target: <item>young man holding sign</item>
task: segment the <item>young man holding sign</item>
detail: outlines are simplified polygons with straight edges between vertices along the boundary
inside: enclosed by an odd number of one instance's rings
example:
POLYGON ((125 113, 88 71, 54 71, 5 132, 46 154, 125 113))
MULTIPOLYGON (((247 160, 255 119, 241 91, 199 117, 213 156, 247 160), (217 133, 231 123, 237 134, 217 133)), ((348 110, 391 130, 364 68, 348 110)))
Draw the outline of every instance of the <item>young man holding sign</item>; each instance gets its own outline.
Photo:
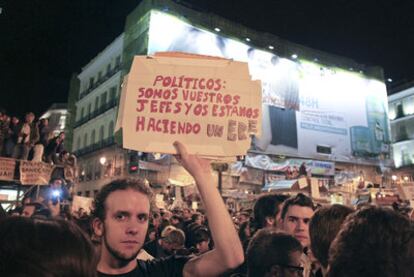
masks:
POLYGON ((210 228, 215 245, 214 249, 200 256, 194 258, 176 257, 172 256, 168 258, 149 262, 137 261, 136 257, 143 245, 148 227, 151 191, 143 182, 127 180, 115 181, 103 187, 95 200, 95 205, 93 227, 96 234, 102 238, 101 254, 97 269, 99 276, 217 276, 224 272, 241 264, 244 260, 243 249, 231 219, 214 183, 208 161, 195 155, 188 154, 183 144, 175 141, 174 145, 178 154, 177 159, 186 170, 194 177, 208 216, 210 228))

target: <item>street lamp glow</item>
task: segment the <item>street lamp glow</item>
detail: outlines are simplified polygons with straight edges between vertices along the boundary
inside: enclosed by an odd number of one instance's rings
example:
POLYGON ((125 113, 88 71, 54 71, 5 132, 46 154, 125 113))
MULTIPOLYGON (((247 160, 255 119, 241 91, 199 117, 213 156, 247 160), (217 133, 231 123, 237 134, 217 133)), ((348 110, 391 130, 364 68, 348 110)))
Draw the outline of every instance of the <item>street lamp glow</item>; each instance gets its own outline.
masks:
POLYGON ((217 27, 213 29, 217 32, 220 32, 221 30, 221 29, 217 27))
POLYGON ((251 40, 251 39, 247 37, 247 38, 244 39, 248 42, 252 41, 251 40))
POLYGON ((397 176, 396 175, 392 175, 392 180, 395 181, 397 180, 397 176))
POLYGON ((294 59, 297 59, 298 57, 298 55, 297 54, 293 54, 290 56, 294 59))
POLYGON ((102 157, 101 157, 99 161, 101 165, 104 165, 106 162, 106 157, 104 156, 102 157))
POLYGON ((274 48, 274 46, 270 45, 267 47, 271 50, 275 49, 274 48))
POLYGON ((388 77, 387 82, 391 82, 389 83, 393 82, 392 78, 389 78, 388 77))
POLYGON ((409 180, 408 176, 404 176, 404 181, 408 182, 407 181, 409 180))

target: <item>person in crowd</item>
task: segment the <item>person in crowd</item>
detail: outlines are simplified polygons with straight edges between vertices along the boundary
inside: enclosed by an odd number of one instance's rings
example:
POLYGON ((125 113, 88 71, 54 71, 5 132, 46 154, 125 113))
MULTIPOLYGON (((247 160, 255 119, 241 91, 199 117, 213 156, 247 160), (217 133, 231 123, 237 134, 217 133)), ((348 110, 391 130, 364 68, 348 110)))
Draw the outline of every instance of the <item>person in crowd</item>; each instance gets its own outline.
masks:
POLYGON ((186 228, 187 226, 188 225, 192 223, 192 213, 191 209, 187 208, 184 208, 182 211, 183 215, 182 213, 184 227, 186 228))
POLYGON ((12 115, 9 127, 7 131, 4 147, 3 155, 6 157, 12 157, 14 149, 16 145, 18 140, 18 136, 20 128, 20 124, 19 123, 20 121, 18 117, 12 115))
POLYGON ((0 115, 0 155, 3 155, 3 153, 5 149, 5 144, 8 134, 9 127, 10 123, 10 117, 6 114, 3 112, 1 112, 0 115))
POLYGON ((49 122, 47 118, 41 118, 38 125, 39 131, 39 135, 40 135, 39 139, 39 143, 41 144, 46 148, 49 143, 50 139, 52 139, 52 130, 50 129, 49 122))
MULTIPOLYGON (((259 197, 256 201, 253 208, 253 216, 252 220, 248 226, 243 226, 244 231, 250 235, 246 237, 244 234, 239 232, 239 236, 242 241, 243 248, 245 251, 249 243, 250 238, 259 230, 265 228, 275 228, 279 225, 281 211, 283 203, 288 197, 288 196, 280 194, 266 194, 259 197)), ((234 271, 234 274, 246 274, 247 270, 247 263, 245 262, 234 271)))
POLYGON ((65 150, 64 149, 64 145, 63 145, 65 137, 65 133, 60 131, 59 135, 50 140, 50 141, 45 149, 44 154, 44 156, 45 162, 49 163, 53 162, 53 164, 59 164, 58 158, 60 153, 65 150))
POLYGON ((23 205, 23 209, 21 215, 21 216, 26 217, 46 218, 50 218, 51 216, 51 212, 47 206, 41 203, 37 202, 31 202, 23 205))
POLYGON ((237 217, 237 224, 240 225, 244 223, 249 221, 250 219, 250 214, 247 212, 240 212, 237 217))
POLYGON ((343 205, 335 204, 330 206, 326 206, 318 209, 313 216, 309 224, 309 229, 312 253, 319 262, 321 264, 322 274, 325 277, 327 273, 329 249, 332 242, 335 238, 347 216, 354 211, 352 208, 343 205))
POLYGON ((71 277, 95 277, 97 260, 92 244, 84 233, 75 224, 68 221, 35 219, 20 217, 9 217, 1 221, 0 226, 0 276, 48 276, 71 277))
POLYGON ((171 216, 171 221, 170 219, 171 225, 173 225, 175 227, 180 229, 184 231, 183 221, 181 216, 176 214, 175 214, 171 216))
POLYGON ((161 260, 155 260, 148 262, 142 262, 135 259, 144 242, 149 222, 151 191, 144 181, 138 179, 134 180, 117 180, 105 185, 97 195, 95 201, 93 227, 96 235, 102 237, 101 254, 97 269, 100 276, 181 276, 216 276, 232 268, 236 267, 243 262, 244 258, 242 247, 229 215, 217 189, 210 184, 214 183, 209 162, 194 155, 188 154, 184 145, 178 142, 174 142, 178 154, 177 159, 188 172, 194 177, 208 215, 215 245, 214 249, 204 254, 191 259, 174 256, 161 260))
POLYGON ((191 219, 192 222, 197 224, 198 225, 203 225, 204 223, 204 217, 201 213, 197 212, 192 214, 191 219))
POLYGON ((181 250, 184 250, 185 236, 184 232, 182 230, 178 229, 171 225, 165 227, 161 234, 161 238, 145 244, 143 248, 147 253, 156 258, 161 258, 170 256, 177 253, 181 250))
POLYGON ((289 197, 281 194, 268 194, 262 196, 258 198, 254 205, 253 214, 253 224, 255 231, 267 227, 277 227, 278 223, 279 223, 280 219, 281 210, 283 202, 289 197))
POLYGON ((259 230, 253 237, 249 244, 246 257, 248 270, 247 277, 268 277, 272 276, 295 277, 302 276, 304 268, 301 265, 302 245, 297 239, 290 235, 273 228, 264 228, 266 229, 259 230))
POLYGON ((309 223, 314 213, 315 207, 311 199, 307 196, 301 193, 293 196, 284 201, 281 213, 281 227, 284 231, 293 236, 301 243, 304 250, 302 257, 302 264, 305 269, 304 276, 310 276, 312 267, 312 256, 308 252, 310 244, 309 231, 309 223))
POLYGON ((210 243, 211 245, 211 237, 210 233, 207 228, 203 226, 199 226, 198 228, 194 230, 192 238, 193 242, 192 243, 197 255, 200 255, 205 253, 211 250, 210 243))
POLYGON ((25 115, 25 123, 21 124, 19 128, 17 142, 14 148, 12 157, 16 159, 28 160, 29 155, 30 151, 35 144, 36 144, 39 139, 39 132, 37 124, 34 122, 35 116, 31 111, 25 115))
POLYGON ((342 226, 338 234, 332 243, 329 252, 328 277, 347 276, 406 277, 413 276, 414 268, 414 227, 412 222, 404 216, 390 209, 372 206, 363 208, 348 216, 342 226))

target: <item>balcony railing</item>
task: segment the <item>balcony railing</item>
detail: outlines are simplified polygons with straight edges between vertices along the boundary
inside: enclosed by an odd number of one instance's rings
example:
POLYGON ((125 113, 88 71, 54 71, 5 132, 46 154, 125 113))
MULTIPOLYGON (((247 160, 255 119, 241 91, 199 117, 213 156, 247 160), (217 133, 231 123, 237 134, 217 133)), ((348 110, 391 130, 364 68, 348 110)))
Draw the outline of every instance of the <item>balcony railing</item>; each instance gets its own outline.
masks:
POLYGON ((118 102, 117 99, 112 99, 111 101, 98 108, 98 109, 87 115, 76 122, 75 121, 74 128, 76 128, 82 125, 101 114, 117 106, 118 102))
POLYGON ((112 70, 108 72, 95 82, 85 90, 79 94, 79 100, 83 98, 87 95, 93 90, 110 78, 118 72, 120 71, 121 67, 120 65, 116 65, 112 70))
POLYGON ((85 147, 74 152, 75 156, 78 157, 88 154, 107 147, 115 144, 115 140, 114 136, 112 136, 99 142, 85 147))

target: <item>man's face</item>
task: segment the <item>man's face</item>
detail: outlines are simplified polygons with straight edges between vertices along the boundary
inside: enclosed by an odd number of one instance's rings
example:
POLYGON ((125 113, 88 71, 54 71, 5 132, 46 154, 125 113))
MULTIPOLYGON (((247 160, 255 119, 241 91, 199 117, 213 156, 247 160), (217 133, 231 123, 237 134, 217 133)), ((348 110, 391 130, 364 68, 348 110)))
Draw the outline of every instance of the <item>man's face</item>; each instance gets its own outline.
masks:
POLYGON ((197 249, 199 254, 202 254, 210 250, 209 247, 209 241, 202 241, 198 243, 197 242, 196 247, 197 249))
POLYGON ((34 120, 34 116, 31 114, 27 114, 25 117, 26 122, 28 123, 32 123, 34 120))
POLYGON ((31 217, 33 214, 35 210, 35 206, 24 206, 22 213, 22 216, 25 217, 31 217))
POLYGON ((127 190, 119 190, 111 193, 106 200, 105 205, 105 209, 106 213, 104 222, 94 224, 94 228, 96 235, 103 236, 102 253, 107 252, 104 256, 108 256, 119 261, 125 262, 129 262, 135 259, 137 255, 144 243, 146 234, 148 227, 148 223, 150 208, 150 203, 148 197, 142 193, 129 189, 127 190))
POLYGON ((287 212, 285 216, 282 220, 282 227, 285 231, 293 236, 300 241, 303 247, 308 247, 310 243, 309 232, 309 224, 310 220, 314 213, 314 211, 309 207, 305 207, 294 205, 289 207, 287 212))
POLYGON ((183 212, 183 218, 188 220, 189 219, 190 219, 192 215, 190 211, 186 209, 184 209, 183 212))

